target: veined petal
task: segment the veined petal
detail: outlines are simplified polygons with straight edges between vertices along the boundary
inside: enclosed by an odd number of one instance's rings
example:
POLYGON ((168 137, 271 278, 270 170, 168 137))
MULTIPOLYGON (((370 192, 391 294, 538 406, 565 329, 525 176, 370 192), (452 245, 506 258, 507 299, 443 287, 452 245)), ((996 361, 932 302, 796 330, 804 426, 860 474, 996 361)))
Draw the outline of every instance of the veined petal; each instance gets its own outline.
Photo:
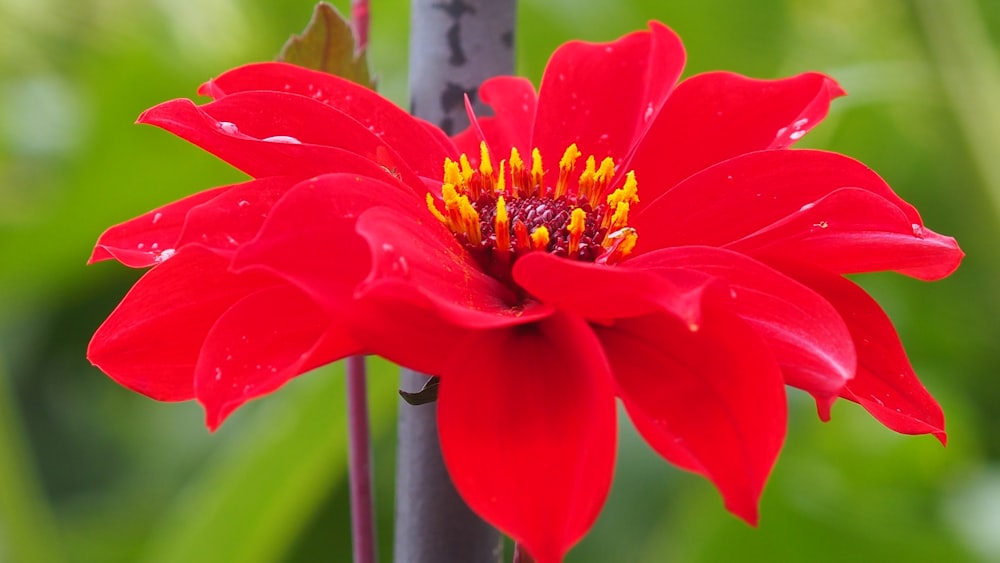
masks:
MULTIPOLYGON (((636 252, 642 252, 669 246, 694 245, 722 246, 756 232, 800 210, 841 187, 854 187, 870 191, 891 203, 913 223, 922 224, 915 209, 903 200, 873 171, 857 161, 836 153, 812 150, 773 150, 745 154, 717 164, 688 178, 654 199, 645 199, 630 216, 630 223, 641 234, 636 252)), ((640 184, 645 190, 646 182, 640 176, 640 184)))
MULTIPOLYGON (((396 158, 372 132, 359 130, 360 125, 350 117, 324 107, 314 102, 312 109, 329 109, 316 115, 317 122, 330 118, 329 126, 343 126, 349 133, 338 146, 330 146, 296 142, 284 131, 277 128, 265 137, 253 137, 240 131, 241 124, 215 118, 211 112, 226 115, 223 109, 237 108, 246 113, 250 108, 240 107, 240 99, 227 98, 204 106, 197 106, 189 100, 183 99, 172 100, 149 109, 139 117, 138 122, 157 126, 182 138, 214 155, 255 178, 271 176, 292 176, 304 178, 329 172, 357 172, 394 179, 394 172, 403 174, 416 186, 415 176, 405 166, 400 167, 402 158, 396 158)), ((309 102, 298 96, 284 95, 285 100, 278 105, 254 106, 260 115, 252 119, 259 122, 280 114, 288 100, 309 102)), ((259 92, 248 96, 260 102, 259 92)))
POLYGON ((646 194, 654 197, 659 194, 650 190, 668 189, 698 171, 741 154, 760 150, 784 148, 800 138, 827 115, 830 101, 844 93, 832 78, 816 73, 808 73, 781 80, 757 80, 726 72, 712 72, 694 76, 681 82, 672 93, 640 142, 634 157, 624 167, 635 170, 646 194))
POLYGON ((955 271, 964 255, 953 238, 940 235, 916 223, 911 223, 902 211, 879 195, 858 188, 842 188, 803 208, 771 226, 727 246, 750 255, 798 261, 832 272, 844 274, 891 270, 923 280, 933 280, 945 277, 955 271))
POLYGON ((111 227, 101 234, 89 259, 88 264, 114 258, 124 265, 135 268, 141 268, 151 266, 159 262, 162 252, 167 249, 176 250, 178 240, 188 212, 194 207, 213 200, 230 189, 232 186, 223 186, 203 191, 155 209, 137 217, 111 227))
POLYGON ((585 154, 621 159, 629 153, 635 138, 647 126, 647 120, 657 113, 664 97, 679 76, 685 61, 684 49, 673 32, 658 22, 650 22, 650 31, 641 31, 628 34, 613 42, 600 44, 574 41, 563 44, 551 57, 541 82, 532 139, 543 155, 561 155, 570 143, 576 143, 585 154))
POLYGON ((525 546, 538 563, 560 563, 565 552, 590 529, 605 499, 611 483, 616 447, 616 419, 614 393, 599 342, 584 321, 567 315, 555 315, 540 322, 511 329, 471 333, 457 344, 453 362, 442 372, 438 406, 439 433, 444 460, 459 493, 474 511, 525 546))
POLYGON ((204 339, 221 314, 246 294, 277 285, 280 281, 259 273, 235 274, 229 271, 227 260, 202 247, 190 245, 179 250, 173 257, 147 272, 133 287, 96 332, 89 345, 87 356, 91 362, 123 386, 158 400, 179 401, 194 398, 194 370, 204 339))
POLYGON ((811 392, 825 412, 855 374, 857 360, 851 335, 837 310, 819 294, 808 287, 770 267, 738 253, 719 248, 687 246, 664 249, 641 255, 629 262, 630 267, 647 269, 665 276, 675 277, 677 270, 692 270, 726 282, 722 290, 708 293, 705 298, 716 298, 718 306, 740 317, 768 346, 782 370, 786 383, 811 392))
POLYGON ((438 315, 459 326, 483 329, 528 323, 553 314, 551 305, 531 301, 525 304, 500 282, 484 273, 450 232, 425 212, 384 207, 370 209, 357 220, 357 232, 369 242, 373 263, 371 274, 359 288, 359 295, 389 297, 434 311, 438 315))
POLYGON ((854 341, 858 356, 857 376, 849 382, 840 396, 858 403, 888 428, 904 434, 932 434, 944 444, 946 440, 944 415, 940 406, 916 376, 890 320, 875 301, 862 288, 840 276, 783 262, 778 267, 819 293, 835 307, 846 322, 854 341))
POLYGON ((620 318, 644 315, 658 311, 667 311, 692 326, 700 325, 702 293, 707 285, 698 283, 677 285, 665 277, 646 271, 641 267, 630 267, 630 260, 619 267, 612 267, 570 260, 546 253, 536 252, 521 257, 514 265, 513 273, 515 281, 531 295, 562 310, 571 311, 590 320, 602 322, 620 318))
POLYGON ((219 317, 205 337, 194 372, 194 389, 196 397, 205 408, 207 425, 212 430, 216 429, 231 412, 246 402, 276 390, 294 377, 311 369, 362 351, 342 323, 337 323, 299 290, 288 284, 264 289, 248 295, 235 303, 219 317))
POLYGON ((372 130, 389 146, 397 150, 404 163, 420 175, 437 178, 440 174, 440 165, 446 156, 455 157, 454 149, 445 137, 429 133, 422 123, 374 91, 337 76, 284 63, 259 63, 242 66, 224 73, 201 87, 199 93, 210 95, 217 99, 243 92, 265 90, 295 94, 313 99, 358 119, 363 126, 372 130))
POLYGON ((602 343, 618 385, 619 395, 637 428, 649 444, 669 461, 705 476, 717 487, 730 511, 752 524, 757 522, 759 498, 781 448, 786 430, 787 409, 783 382, 778 366, 757 334, 736 317, 706 303, 701 327, 695 332, 670 315, 654 315, 617 321, 613 326, 594 328, 602 343))

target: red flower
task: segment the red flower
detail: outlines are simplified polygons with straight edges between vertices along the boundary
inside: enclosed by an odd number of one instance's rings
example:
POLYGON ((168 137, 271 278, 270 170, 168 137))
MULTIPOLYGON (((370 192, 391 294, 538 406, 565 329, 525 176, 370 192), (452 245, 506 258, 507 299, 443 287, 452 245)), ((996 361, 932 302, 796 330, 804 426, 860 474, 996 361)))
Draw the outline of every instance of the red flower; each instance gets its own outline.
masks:
POLYGON ((196 144, 251 175, 253 180, 200 193, 110 229, 99 240, 92 261, 114 258, 131 267, 152 267, 95 334, 88 357, 119 383, 159 400, 200 400, 213 428, 245 401, 270 392, 300 373, 351 354, 372 353, 441 378, 438 427, 445 460, 458 490, 476 512, 517 539, 542 563, 556 562, 590 528, 609 490, 616 448, 616 396, 648 443, 668 461, 711 479, 734 514, 755 523, 759 496, 784 440, 786 421, 785 383, 812 393, 824 418, 836 396, 856 401, 887 426, 902 433, 932 433, 944 442, 942 410, 915 377, 891 323, 873 299, 842 275, 891 269, 926 281, 949 275, 963 257, 954 240, 925 229, 917 212, 869 168, 841 154, 787 148, 821 120, 841 90, 831 78, 813 73, 768 82, 726 73, 701 74, 676 84, 686 57, 678 37, 659 23, 608 44, 567 43, 550 60, 538 93, 523 79, 502 76, 482 84, 481 96, 497 113, 452 139, 360 86, 330 76, 278 63, 235 68, 201 88, 215 100, 200 107, 185 99, 163 103, 139 117, 196 144))

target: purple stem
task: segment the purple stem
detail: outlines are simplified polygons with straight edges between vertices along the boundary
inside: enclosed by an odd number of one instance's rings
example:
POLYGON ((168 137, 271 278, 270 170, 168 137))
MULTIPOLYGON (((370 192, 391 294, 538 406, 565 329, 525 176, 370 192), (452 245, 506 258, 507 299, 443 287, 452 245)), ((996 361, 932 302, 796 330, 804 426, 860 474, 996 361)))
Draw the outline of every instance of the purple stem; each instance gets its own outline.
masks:
POLYGON ((374 517, 374 499, 372 483, 372 472, 369 423, 366 386, 366 369, 364 355, 347 357, 347 387, 349 442, 349 472, 354 563, 376 563, 376 551, 374 517))

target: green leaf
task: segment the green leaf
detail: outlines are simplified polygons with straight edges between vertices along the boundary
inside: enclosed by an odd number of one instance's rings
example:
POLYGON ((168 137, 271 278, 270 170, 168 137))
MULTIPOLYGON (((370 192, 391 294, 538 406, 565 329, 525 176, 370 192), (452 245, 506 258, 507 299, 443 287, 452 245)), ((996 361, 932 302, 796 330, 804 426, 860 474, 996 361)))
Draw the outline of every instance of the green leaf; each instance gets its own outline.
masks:
POLYGON ((355 53, 355 39, 349 23, 334 7, 325 2, 319 2, 316 7, 311 20, 301 35, 293 34, 283 47, 278 57, 279 61, 290 63, 342 77, 375 90, 375 81, 371 79, 365 50, 355 53))

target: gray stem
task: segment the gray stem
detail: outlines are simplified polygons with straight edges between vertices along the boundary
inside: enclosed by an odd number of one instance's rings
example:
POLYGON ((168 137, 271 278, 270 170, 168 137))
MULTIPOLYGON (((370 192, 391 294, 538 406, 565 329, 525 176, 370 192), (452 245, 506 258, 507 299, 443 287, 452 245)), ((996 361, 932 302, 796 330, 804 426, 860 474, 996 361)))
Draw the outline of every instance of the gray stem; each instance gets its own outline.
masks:
MULTIPOLYGON (((463 95, 468 94, 478 116, 488 114, 477 95, 479 84, 488 77, 513 73, 513 46, 516 0, 413 0, 411 16, 410 71, 411 113, 437 125, 450 135, 459 132, 468 125, 463 95)), ((436 403, 414 406, 401 400, 399 410, 394 558, 395 563, 497 563, 502 560, 502 538, 498 532, 470 511, 454 489, 441 456, 436 423, 436 403)), ((403 369, 400 389, 411 392, 420 391, 428 376, 403 369)))

